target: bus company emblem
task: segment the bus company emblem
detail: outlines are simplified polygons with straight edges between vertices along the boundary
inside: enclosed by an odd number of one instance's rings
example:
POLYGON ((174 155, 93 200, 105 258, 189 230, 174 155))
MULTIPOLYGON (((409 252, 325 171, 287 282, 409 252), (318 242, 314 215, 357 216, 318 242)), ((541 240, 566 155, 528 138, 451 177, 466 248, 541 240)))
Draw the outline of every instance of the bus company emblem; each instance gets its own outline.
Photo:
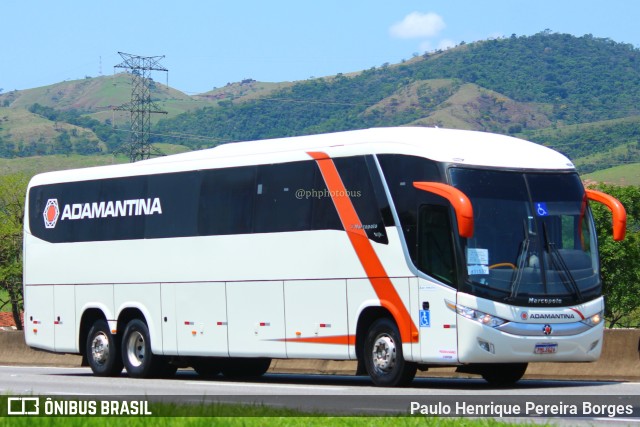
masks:
POLYGON ((523 311, 520 315, 521 319, 526 321, 527 319, 528 321, 528 313, 527 311, 523 311))
POLYGON ((48 199, 43 212, 43 216, 44 220, 45 228, 50 229, 55 228, 57 222, 60 215, 59 205, 57 199, 48 199))
POLYGON ((542 329, 542 331, 544 334, 545 335, 551 335, 552 331, 552 327, 549 324, 545 324, 542 329))

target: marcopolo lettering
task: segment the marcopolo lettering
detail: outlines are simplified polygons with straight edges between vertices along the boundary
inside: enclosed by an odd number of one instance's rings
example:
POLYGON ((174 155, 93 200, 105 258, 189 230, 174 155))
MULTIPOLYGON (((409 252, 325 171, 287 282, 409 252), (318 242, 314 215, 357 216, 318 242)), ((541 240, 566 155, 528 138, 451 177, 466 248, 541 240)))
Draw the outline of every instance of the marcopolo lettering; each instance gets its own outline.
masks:
POLYGON ((534 304, 562 304, 563 302, 562 298, 538 298, 530 297, 528 301, 529 303, 534 304))
POLYGON ((147 215, 162 214, 161 198, 148 198, 146 199, 138 199, 85 203, 65 204, 60 219, 62 221, 69 220, 98 219, 112 217, 125 217, 147 215))

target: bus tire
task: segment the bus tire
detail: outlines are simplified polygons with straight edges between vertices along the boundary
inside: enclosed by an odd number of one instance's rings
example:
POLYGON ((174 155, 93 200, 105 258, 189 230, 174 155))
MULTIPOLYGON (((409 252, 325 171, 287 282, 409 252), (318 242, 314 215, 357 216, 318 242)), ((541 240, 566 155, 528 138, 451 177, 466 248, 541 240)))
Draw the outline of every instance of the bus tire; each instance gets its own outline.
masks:
POLYGON ((216 376, 221 373, 220 363, 219 359, 208 357, 195 357, 191 359, 191 365, 198 375, 203 378, 208 379, 214 378, 216 376))
POLYGON ((89 331, 86 342, 85 352, 88 363, 95 375, 107 377, 119 375, 122 371, 123 367, 123 363, 119 349, 119 342, 111 332, 106 321, 102 319, 99 319, 94 322, 89 331))
POLYGON ((152 372, 152 376, 158 378, 169 378, 174 377, 178 369, 178 366, 170 363, 168 358, 162 357, 154 356, 154 358, 159 358, 154 368, 154 372, 152 372))
POLYGON ((152 353, 148 327, 141 319, 133 319, 126 326, 122 341, 122 359, 126 370, 130 377, 137 378, 148 378, 160 376, 169 372, 163 372, 163 368, 167 363, 161 356, 157 356, 152 353))
POLYGON ((481 371, 481 375, 485 381, 487 381, 490 385, 498 387, 504 387, 513 385, 521 379, 524 375, 528 365, 527 363, 505 363, 503 364, 488 364, 483 367, 481 371))
POLYGON ((388 318, 380 318, 373 323, 369 329, 364 344, 364 350, 362 354, 367 372, 376 386, 390 387, 403 386, 409 385, 414 379, 417 369, 417 364, 405 361, 403 356, 402 345, 398 328, 394 321, 388 318))
POLYGON ((225 377, 232 378, 244 378, 259 377, 265 374, 269 369, 271 362, 271 358, 230 358, 223 361, 221 368, 222 373, 225 377))

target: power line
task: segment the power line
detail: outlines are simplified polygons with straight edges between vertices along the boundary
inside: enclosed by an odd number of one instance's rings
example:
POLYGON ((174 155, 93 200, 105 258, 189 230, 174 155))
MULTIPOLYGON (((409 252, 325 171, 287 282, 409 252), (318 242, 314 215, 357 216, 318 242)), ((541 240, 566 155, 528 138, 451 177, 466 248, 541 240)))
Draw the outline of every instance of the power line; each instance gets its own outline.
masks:
MULTIPOLYGON (((173 138, 184 139, 190 139, 208 141, 220 143, 220 144, 232 142, 239 142, 236 141, 225 139, 194 134, 182 133, 172 133, 148 132, 148 135, 153 136, 160 136, 173 138)), ((113 131, 131 133, 133 132, 130 130, 115 128, 113 128, 113 131)))
POLYGON ((286 102, 296 103, 311 104, 332 105, 355 106, 372 107, 380 102, 377 102, 373 104, 365 103, 352 103, 336 101, 331 101, 309 100, 301 100, 285 98, 275 98, 261 97, 256 99, 256 101, 260 101, 265 100, 265 101, 286 102))

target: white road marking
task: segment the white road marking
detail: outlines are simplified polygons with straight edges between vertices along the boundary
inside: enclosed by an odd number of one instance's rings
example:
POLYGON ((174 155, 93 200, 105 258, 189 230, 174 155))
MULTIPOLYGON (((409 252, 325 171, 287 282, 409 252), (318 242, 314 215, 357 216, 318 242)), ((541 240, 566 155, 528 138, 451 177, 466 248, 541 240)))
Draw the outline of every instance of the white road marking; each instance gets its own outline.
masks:
POLYGON ((188 381, 184 384, 206 386, 228 386, 232 387, 271 388, 293 389, 298 390, 314 390, 314 391, 330 389, 330 390, 343 391, 349 389, 345 387, 330 387, 324 386, 320 387, 316 386, 296 385, 267 384, 249 383, 221 382, 210 382, 192 381, 188 381))
POLYGON ((363 412, 370 412, 391 413, 397 413, 400 411, 393 409, 372 408, 361 407, 363 408, 353 408, 353 411, 356 412, 362 411, 363 412))
POLYGON ((70 370, 90 370, 90 368, 86 367, 64 367, 42 366, 33 366, 11 365, 0 365, 0 368, 23 369, 47 369, 70 370))
POLYGON ((39 394, 46 395, 64 395, 77 396, 75 395, 82 396, 101 396, 100 394, 90 393, 72 392, 52 391, 46 391, 48 392, 41 393, 39 394))

